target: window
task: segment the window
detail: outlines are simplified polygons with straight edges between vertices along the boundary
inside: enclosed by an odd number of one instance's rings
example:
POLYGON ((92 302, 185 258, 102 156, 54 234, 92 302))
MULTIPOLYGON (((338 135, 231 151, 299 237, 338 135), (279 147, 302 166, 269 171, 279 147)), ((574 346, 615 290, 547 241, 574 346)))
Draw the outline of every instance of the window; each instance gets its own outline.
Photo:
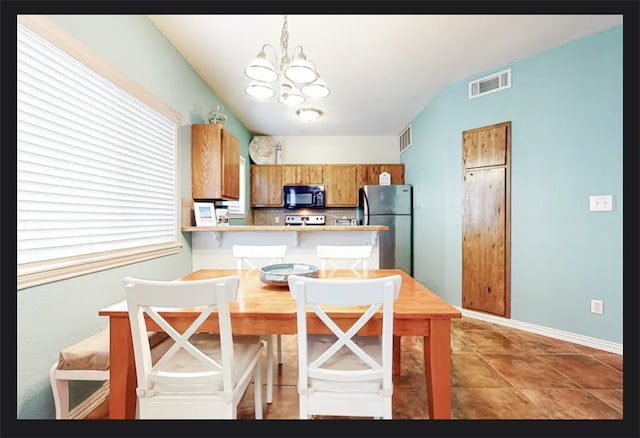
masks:
POLYGON ((42 17, 19 16, 17 34, 17 257, 18 289, 175 253, 179 251, 177 156, 179 116, 144 90, 93 55, 42 17))
POLYGON ((227 206, 228 208, 229 217, 234 218, 244 218, 246 215, 246 173, 245 158, 240 155, 239 162, 240 167, 239 172, 240 177, 239 184, 239 189, 240 193, 238 201, 222 201, 221 204, 223 206, 227 206))

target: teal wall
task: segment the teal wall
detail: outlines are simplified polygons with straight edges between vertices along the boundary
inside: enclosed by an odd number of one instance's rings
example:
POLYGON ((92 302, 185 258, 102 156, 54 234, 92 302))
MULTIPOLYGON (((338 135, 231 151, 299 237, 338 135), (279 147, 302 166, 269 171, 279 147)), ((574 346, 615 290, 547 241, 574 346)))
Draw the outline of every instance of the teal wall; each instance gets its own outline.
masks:
MULTIPOLYGON (((178 254, 17 291, 17 419, 46 419, 55 417, 48 375, 50 365, 57 360, 59 350, 96 332, 107 325, 107 318, 98 316, 98 310, 125 298, 121 282, 126 275, 145 278, 174 279, 191 271, 191 236, 186 232, 182 236, 182 249, 178 254)), ((149 20, 144 15, 58 15, 47 17, 109 63, 181 114, 180 145, 179 155, 180 191, 182 197, 191 198, 190 124, 203 123, 210 110, 221 102, 228 116, 225 127, 239 139, 242 153, 248 160, 248 146, 250 134, 237 118, 220 100, 149 20)))
POLYGON ((623 342, 623 174, 623 27, 618 26, 580 40, 562 45, 526 59, 445 86, 413 121, 413 144, 400 158, 405 163, 408 182, 417 185, 419 207, 415 211, 415 277, 449 302, 461 307, 462 260, 462 131, 506 121, 512 122, 511 161, 511 319, 617 343, 623 342), (512 88, 469 100, 467 82, 510 67, 512 71, 512 88), (594 194, 613 194, 614 212, 588 212, 588 197, 594 194), (591 298, 604 300, 604 315, 590 314, 591 298))

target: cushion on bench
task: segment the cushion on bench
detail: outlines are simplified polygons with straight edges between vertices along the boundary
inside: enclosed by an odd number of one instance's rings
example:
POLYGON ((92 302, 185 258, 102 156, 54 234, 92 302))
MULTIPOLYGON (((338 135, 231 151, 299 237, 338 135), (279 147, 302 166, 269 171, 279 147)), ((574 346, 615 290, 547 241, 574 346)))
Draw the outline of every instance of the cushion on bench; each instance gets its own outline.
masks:
MULTIPOLYGON (((57 368, 61 370, 109 370, 109 327, 73 345, 60 350, 59 359, 57 368)), ((151 348, 153 348, 169 337, 165 332, 149 332, 149 339, 151 348)))

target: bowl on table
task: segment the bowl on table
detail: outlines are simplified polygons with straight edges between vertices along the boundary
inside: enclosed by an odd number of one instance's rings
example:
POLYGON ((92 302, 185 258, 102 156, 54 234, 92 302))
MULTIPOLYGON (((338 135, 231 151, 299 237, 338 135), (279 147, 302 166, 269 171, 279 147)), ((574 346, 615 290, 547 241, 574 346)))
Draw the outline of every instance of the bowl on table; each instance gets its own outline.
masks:
POLYGON ((283 263, 281 264, 274 264, 265 266, 260 269, 260 280, 264 283, 270 285, 288 287, 288 275, 297 275, 309 277, 318 278, 319 274, 319 270, 317 266, 303 263, 283 263))

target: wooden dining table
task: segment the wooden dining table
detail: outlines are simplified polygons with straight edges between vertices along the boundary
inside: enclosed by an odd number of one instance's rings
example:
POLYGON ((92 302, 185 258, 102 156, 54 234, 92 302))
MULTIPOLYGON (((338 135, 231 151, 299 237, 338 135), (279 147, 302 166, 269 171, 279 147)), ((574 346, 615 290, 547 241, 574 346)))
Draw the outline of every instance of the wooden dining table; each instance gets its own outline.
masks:
MULTIPOLYGON (((394 374, 401 373, 400 354, 400 340, 402 336, 423 336, 423 343, 424 371, 427 394, 427 405, 425 409, 430 419, 451 419, 451 318, 460 318, 461 313, 418 281, 400 269, 370 269, 362 272, 345 269, 320 271, 319 278, 374 278, 397 274, 402 275, 402 283, 399 295, 394 304, 394 374)), ((177 279, 181 281, 195 280, 232 275, 238 275, 240 280, 237 299, 229 304, 233 334, 265 335, 270 334, 291 335, 296 334, 296 306, 287 287, 266 284, 260 281, 259 270, 213 269, 201 269, 177 279)), ((99 310, 99 315, 109 317, 110 343, 110 382, 109 419, 135 419, 136 401, 136 375, 131 333, 126 304, 124 300, 99 310)), ((192 308, 168 310, 160 312, 177 330, 185 330, 201 311, 192 308)), ((362 312, 348 306, 331 309, 330 315, 344 328, 350 327, 362 312)), ((310 333, 328 333, 327 329, 310 309, 308 315, 308 329, 310 333)), ((381 314, 374 318, 358 332, 363 335, 381 334, 381 314)), ((203 331, 217 332, 217 317, 215 313, 199 328, 203 331)), ((161 330, 150 321, 150 330, 161 330)))

